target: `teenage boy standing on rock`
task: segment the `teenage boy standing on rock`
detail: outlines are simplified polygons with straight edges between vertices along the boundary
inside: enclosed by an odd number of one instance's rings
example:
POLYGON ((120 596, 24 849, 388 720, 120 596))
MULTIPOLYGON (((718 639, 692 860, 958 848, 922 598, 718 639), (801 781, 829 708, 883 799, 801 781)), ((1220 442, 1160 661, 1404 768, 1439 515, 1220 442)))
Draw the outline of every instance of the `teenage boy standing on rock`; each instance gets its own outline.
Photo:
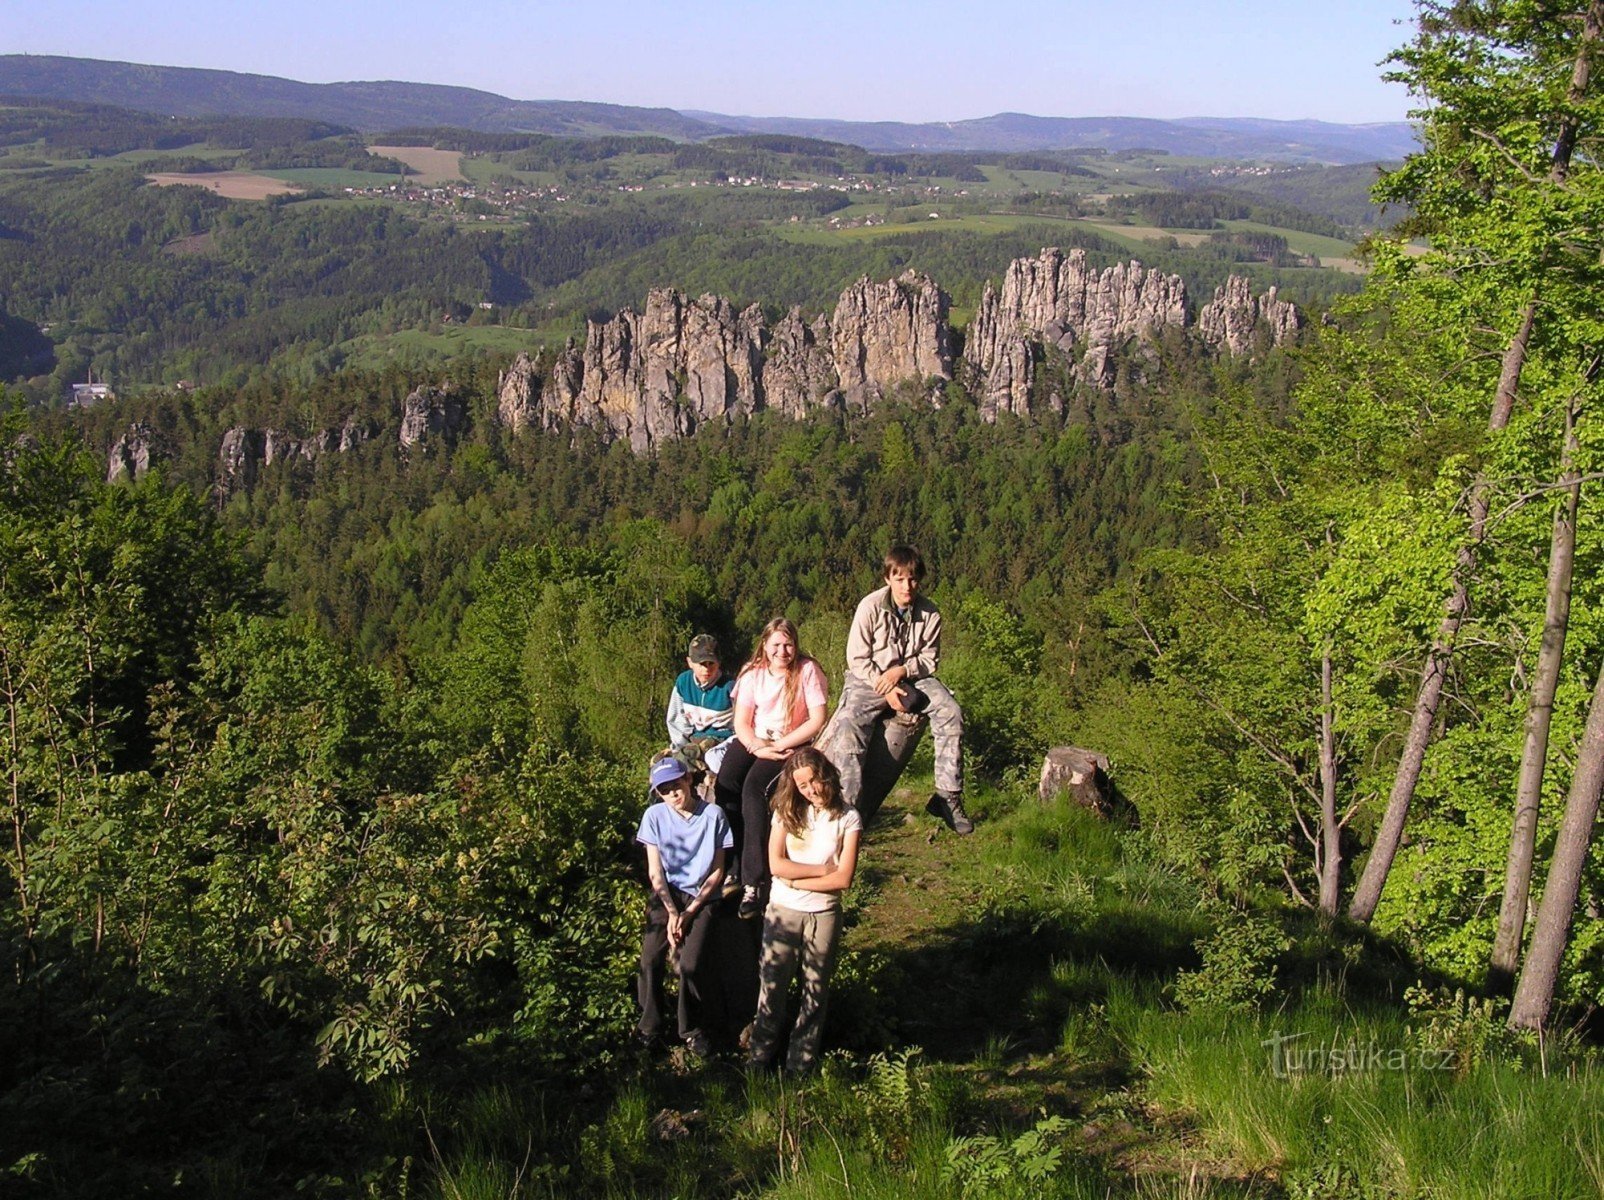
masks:
POLYGON ((862 788, 862 761, 875 723, 891 712, 924 712, 929 719, 934 742, 936 791, 926 808, 960 835, 972 833, 974 826, 964 810, 962 800, 962 710, 948 688, 935 677, 940 661, 941 616, 933 604, 919 595, 926 568, 917 549, 906 545, 891 546, 884 558, 885 586, 864 597, 857 607, 847 642, 847 673, 835 721, 840 755, 831 754, 839 768, 845 802, 856 808, 862 788))

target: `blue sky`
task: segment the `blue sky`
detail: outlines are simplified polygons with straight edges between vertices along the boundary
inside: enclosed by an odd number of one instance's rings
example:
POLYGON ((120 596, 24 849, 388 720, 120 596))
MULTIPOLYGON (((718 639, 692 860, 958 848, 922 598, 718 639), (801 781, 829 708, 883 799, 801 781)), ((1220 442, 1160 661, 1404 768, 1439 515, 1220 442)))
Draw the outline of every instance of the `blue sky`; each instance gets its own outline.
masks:
POLYGON ((160 3, 101 0, 10 1, 0 16, 0 52, 53 54, 254 72, 308 81, 395 79, 476 87, 519 99, 587 100, 752 115, 912 121, 959 120, 1011 110, 1045 116, 1242 116, 1360 122, 1402 120, 1410 104, 1402 87, 1381 83, 1378 61, 1409 37, 1410 0, 1343 0, 1321 5, 1253 0, 1132 0, 1122 3, 1075 0, 802 0, 798 2, 575 0, 322 0, 164 0, 160 3))

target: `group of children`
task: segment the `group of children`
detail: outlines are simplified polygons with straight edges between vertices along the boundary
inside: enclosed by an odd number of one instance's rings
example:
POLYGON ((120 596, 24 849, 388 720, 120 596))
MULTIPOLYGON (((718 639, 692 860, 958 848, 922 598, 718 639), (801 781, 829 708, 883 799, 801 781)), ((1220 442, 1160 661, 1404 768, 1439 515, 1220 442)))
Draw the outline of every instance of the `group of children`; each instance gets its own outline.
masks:
POLYGON ((795 625, 782 616, 766 624, 750 658, 733 680, 722 668, 717 641, 704 633, 694 638, 669 700, 667 718, 672 752, 656 760, 649 776, 654 798, 635 835, 646 851, 650 890, 637 985, 641 1012, 639 1036, 648 1045, 663 1035, 663 985, 669 955, 678 955, 678 1037, 698 1056, 713 1049, 705 1019, 709 933, 713 910, 738 879, 740 918, 763 916, 756 1011, 747 1045, 752 1066, 772 1067, 784 1036, 789 986, 800 971, 801 997, 785 1063, 789 1072, 807 1071, 817 1058, 830 976, 840 937, 840 897, 853 881, 863 825, 856 808, 862 787, 862 758, 877 721, 898 712, 927 714, 934 739, 937 790, 927 808, 961 835, 974 830, 962 804, 962 710, 939 679, 941 617, 919 593, 926 570, 917 549, 894 545, 884 557, 885 586, 864 597, 854 613, 831 756, 811 745, 826 724, 829 680, 817 661, 801 652, 795 625), (699 762, 714 779, 714 804, 698 798, 693 775, 699 762))

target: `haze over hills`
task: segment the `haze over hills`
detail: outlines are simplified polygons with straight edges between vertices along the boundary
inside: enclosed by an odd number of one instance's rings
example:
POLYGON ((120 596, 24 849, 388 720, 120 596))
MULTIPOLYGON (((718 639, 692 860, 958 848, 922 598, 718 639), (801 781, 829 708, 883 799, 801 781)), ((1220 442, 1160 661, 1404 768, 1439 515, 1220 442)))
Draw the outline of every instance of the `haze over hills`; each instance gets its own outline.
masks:
POLYGON ((762 118, 572 101, 521 101, 470 88, 392 81, 310 84, 276 77, 197 68, 168 67, 69 57, 13 54, 0 56, 0 95, 99 103, 174 116, 294 116, 329 121, 366 131, 422 126, 450 126, 485 132, 528 132, 558 135, 653 134, 692 142, 730 133, 784 133, 846 142, 879 152, 958 150, 1038 151, 1095 148, 1118 150, 1145 148, 1187 155, 1343 164, 1400 159, 1414 148, 1413 127, 1403 122, 1358 125, 1251 118, 1191 118, 1180 120, 1114 117, 1043 117, 1012 113, 946 123, 862 122, 783 117, 762 118))

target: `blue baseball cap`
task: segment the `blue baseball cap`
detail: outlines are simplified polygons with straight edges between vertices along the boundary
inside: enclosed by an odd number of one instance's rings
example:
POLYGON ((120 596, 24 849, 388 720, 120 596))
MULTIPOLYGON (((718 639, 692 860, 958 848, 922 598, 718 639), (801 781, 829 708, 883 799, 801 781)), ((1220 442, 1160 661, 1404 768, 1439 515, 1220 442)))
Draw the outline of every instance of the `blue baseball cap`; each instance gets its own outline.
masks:
POLYGON ((666 784, 672 783, 686 777, 688 773, 686 766, 676 757, 665 757, 652 766, 650 774, 650 785, 654 790, 666 784))

